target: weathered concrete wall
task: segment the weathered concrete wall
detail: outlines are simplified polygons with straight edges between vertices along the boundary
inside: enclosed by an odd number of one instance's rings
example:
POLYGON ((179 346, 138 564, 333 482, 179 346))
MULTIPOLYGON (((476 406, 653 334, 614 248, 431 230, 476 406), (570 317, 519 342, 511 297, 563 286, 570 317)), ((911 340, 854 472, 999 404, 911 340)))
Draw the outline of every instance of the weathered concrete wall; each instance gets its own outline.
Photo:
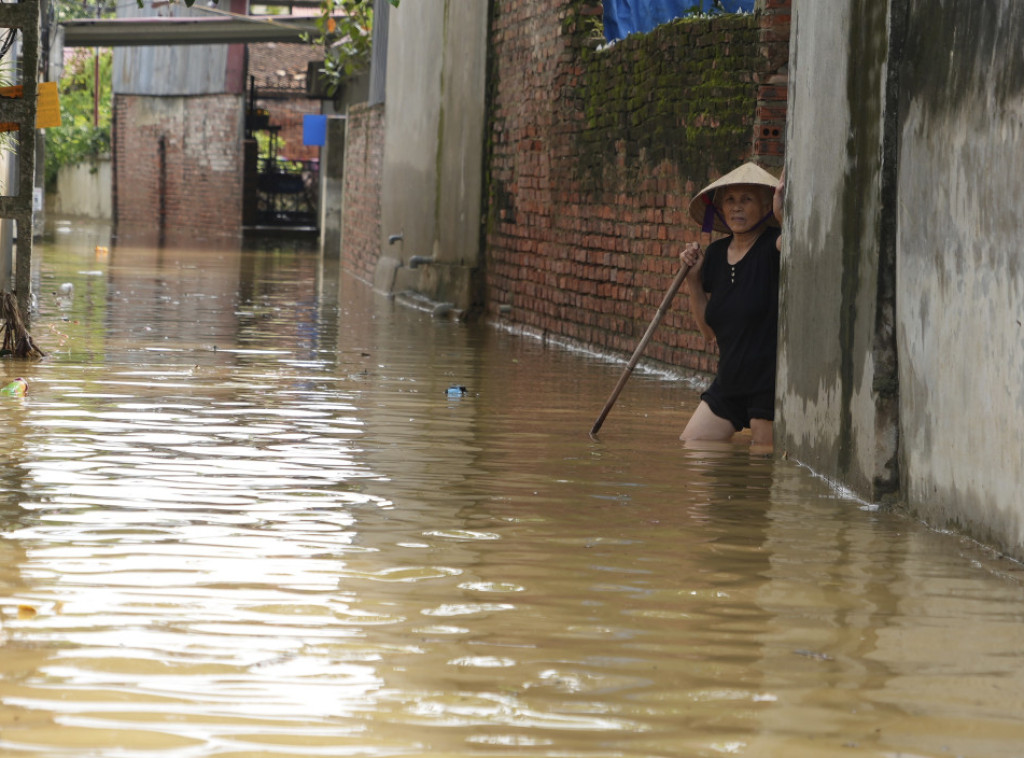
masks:
POLYGON ((338 261, 341 255, 345 169, 344 158, 346 139, 346 119, 340 116, 328 117, 325 132, 325 141, 320 152, 320 160, 319 250, 325 260, 338 261))
POLYGON ((387 106, 382 194, 381 228, 384 268, 393 267, 395 259, 408 261, 413 255, 434 258, 434 262, 416 269, 400 268, 394 284, 395 289, 414 288, 434 299, 454 302, 458 308, 468 308, 476 298, 475 274, 480 264, 480 219, 487 54, 488 3, 467 3, 456 0, 422 0, 389 14, 387 106), (389 247, 386 238, 401 233, 402 243, 389 247))
POLYGON ((900 504, 938 527, 954 527, 1019 558, 1024 558, 1024 450, 1017 439, 1024 416, 1024 268, 1021 264, 1020 176, 1024 175, 1024 64, 1018 49, 1024 30, 1024 6, 1015 0, 952 0, 940 4, 923 0, 836 0, 826 3, 801 0, 795 6, 789 132, 788 183, 780 360, 780 442, 792 455, 872 500, 893 493, 900 504))
POLYGON ((1024 30, 1024 5, 1018 0, 951 0, 943 3, 909 0, 906 44, 900 69, 898 282, 902 452, 906 500, 913 509, 938 526, 952 524, 1024 559, 1024 448, 1020 441, 1024 412, 1024 216, 1020 213, 1024 170, 1024 60, 1020 53, 1024 30))
POLYGON ((887 4, 868 0, 832 0, 826 3, 797 0, 794 9, 790 72, 790 116, 787 143, 796 147, 787 154, 787 207, 781 301, 778 401, 781 411, 775 434, 780 447, 823 474, 876 501, 898 488, 896 367, 893 337, 892 226, 884 224, 883 202, 892 168, 886 149, 891 138, 886 122, 889 28, 887 4))
POLYGON ((109 157, 68 166, 62 166, 59 170, 57 180, 57 188, 53 201, 51 212, 62 217, 72 216, 110 221, 112 214, 112 163, 109 157))

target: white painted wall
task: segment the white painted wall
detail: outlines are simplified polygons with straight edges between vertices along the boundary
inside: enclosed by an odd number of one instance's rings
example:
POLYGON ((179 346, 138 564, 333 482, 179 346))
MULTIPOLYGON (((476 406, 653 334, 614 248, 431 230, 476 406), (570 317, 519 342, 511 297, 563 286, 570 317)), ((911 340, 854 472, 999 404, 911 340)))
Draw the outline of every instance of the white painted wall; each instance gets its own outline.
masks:
POLYGON ((78 217, 109 221, 112 217, 112 181, 111 160, 107 158, 68 166, 64 166, 59 169, 57 181, 57 190, 52 200, 51 212, 58 217, 78 217))

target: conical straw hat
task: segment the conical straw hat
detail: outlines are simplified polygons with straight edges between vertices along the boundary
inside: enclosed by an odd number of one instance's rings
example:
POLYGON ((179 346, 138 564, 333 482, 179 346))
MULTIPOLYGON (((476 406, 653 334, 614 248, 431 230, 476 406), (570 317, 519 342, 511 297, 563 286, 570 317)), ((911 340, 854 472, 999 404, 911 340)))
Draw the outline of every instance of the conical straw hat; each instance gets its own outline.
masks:
MULTIPOLYGON (((703 230, 707 232, 713 230, 727 233, 731 232, 719 213, 715 212, 713 204, 716 192, 725 187, 735 185, 764 185, 774 190, 778 183, 777 179, 764 169, 752 162, 748 162, 714 181, 694 196, 689 205, 689 213, 692 219, 702 226, 703 230)), ((778 226, 778 221, 771 215, 765 223, 772 226, 778 226)))

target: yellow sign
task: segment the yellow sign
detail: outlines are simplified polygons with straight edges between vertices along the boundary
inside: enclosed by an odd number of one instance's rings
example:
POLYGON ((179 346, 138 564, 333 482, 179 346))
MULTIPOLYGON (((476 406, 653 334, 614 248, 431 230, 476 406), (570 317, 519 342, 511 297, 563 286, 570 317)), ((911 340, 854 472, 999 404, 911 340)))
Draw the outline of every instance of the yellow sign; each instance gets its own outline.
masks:
MULTIPOLYGON (((37 99, 36 128, 40 129, 61 126, 61 119, 57 82, 39 82, 37 88, 37 99)), ((23 88, 20 84, 14 86, 0 87, 0 97, 7 98, 20 98, 23 93, 23 88)), ((13 122, 0 123, 0 131, 14 131, 18 129, 18 124, 13 122)))
POLYGON ((38 93, 37 102, 36 128, 61 127, 61 118, 57 82, 48 81, 38 83, 37 88, 38 93))

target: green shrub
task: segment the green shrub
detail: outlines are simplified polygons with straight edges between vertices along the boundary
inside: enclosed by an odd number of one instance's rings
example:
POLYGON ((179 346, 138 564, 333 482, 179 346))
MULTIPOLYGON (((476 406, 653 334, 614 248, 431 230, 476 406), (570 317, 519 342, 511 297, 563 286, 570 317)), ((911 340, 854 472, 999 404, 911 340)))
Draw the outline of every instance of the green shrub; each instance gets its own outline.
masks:
POLYGON ((99 56, 100 91, 98 103, 95 98, 95 66, 97 58, 92 51, 78 50, 68 64, 58 86, 60 101, 62 126, 45 129, 45 183, 48 191, 55 190, 58 170, 63 166, 77 164, 109 153, 111 145, 111 69, 112 55, 110 50, 102 51, 99 56), (98 105, 99 124, 94 123, 98 105))

